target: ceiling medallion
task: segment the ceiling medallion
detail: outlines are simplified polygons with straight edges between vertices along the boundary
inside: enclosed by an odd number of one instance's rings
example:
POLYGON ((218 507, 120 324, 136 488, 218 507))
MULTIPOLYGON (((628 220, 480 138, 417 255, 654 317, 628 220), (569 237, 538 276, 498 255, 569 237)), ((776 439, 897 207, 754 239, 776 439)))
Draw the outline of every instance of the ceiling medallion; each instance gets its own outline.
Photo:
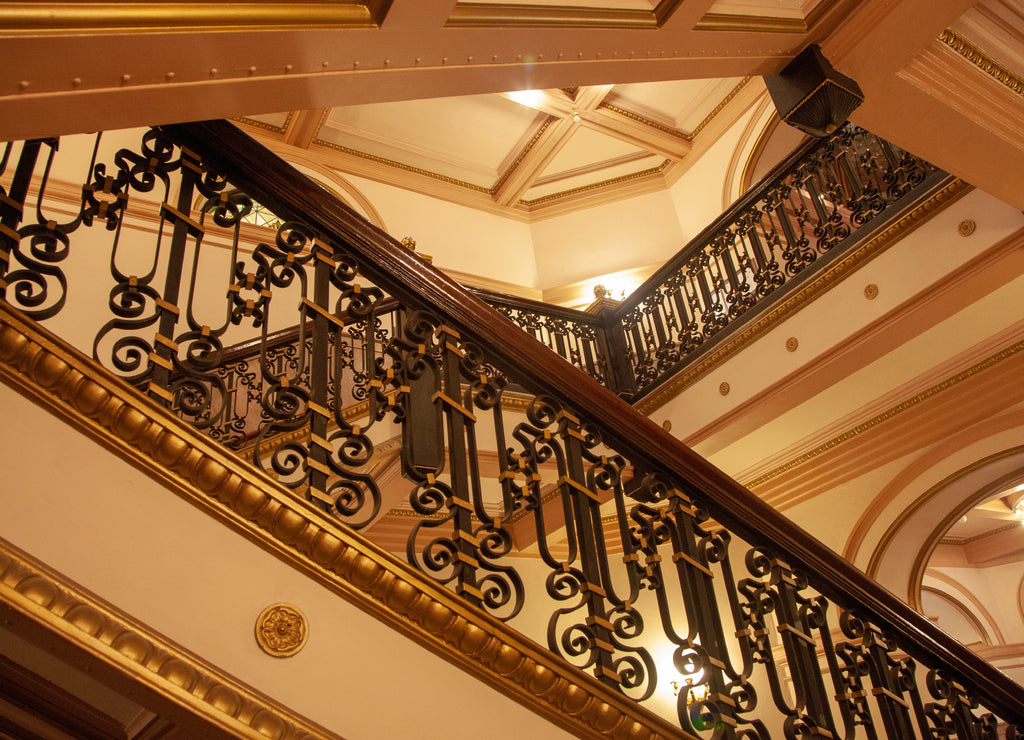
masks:
POLYGON ((722 396, 727 396, 731 389, 728 382, 722 382, 719 387, 719 391, 722 396))
POLYGON ((305 644, 308 636, 308 623, 304 614, 295 606, 283 602, 266 607, 257 618, 255 628, 256 641, 264 652, 274 657, 289 657, 300 651, 305 644))
POLYGON ((798 348, 799 344, 797 337, 790 337, 786 340, 785 347, 788 352, 794 352, 798 348))
POLYGON ((864 295, 867 300, 874 300, 878 296, 879 290, 878 286, 872 283, 867 285, 864 289, 864 295))

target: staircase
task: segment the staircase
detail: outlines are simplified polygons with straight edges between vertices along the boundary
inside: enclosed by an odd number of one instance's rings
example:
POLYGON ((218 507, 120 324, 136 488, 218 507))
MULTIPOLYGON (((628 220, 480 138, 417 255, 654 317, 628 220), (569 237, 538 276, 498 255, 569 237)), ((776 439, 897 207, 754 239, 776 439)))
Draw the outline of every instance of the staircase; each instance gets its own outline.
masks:
MULTIPOLYGON (((32 175, 57 142, 26 143, 0 212, 5 251, 3 337, 4 376, 140 463, 182 478, 199 501, 215 500, 233 512, 233 526, 275 538, 365 608, 575 734, 626 737, 1016 737, 1024 714, 1024 691, 641 414, 620 397, 652 389, 680 367, 681 315, 644 335, 633 328, 695 305, 702 344, 750 309, 741 298, 765 284, 728 267, 779 272, 779 265, 749 245, 781 244, 788 227, 750 223, 739 246, 700 247, 697 262, 717 261, 715 283, 695 274, 693 253, 671 270, 688 274, 696 303, 678 302, 659 273, 651 283, 667 303, 628 306, 632 388, 608 388, 564 360, 225 122, 168 126, 148 133, 138 151, 119 150, 112 165, 92 162, 79 213, 69 220, 29 219, 32 175), (72 234, 84 225, 114 233, 106 318, 89 340, 91 362, 32 324, 60 316, 70 293, 64 264, 72 234), (159 225, 156 245, 136 273, 123 267, 132 255, 120 236, 130 193, 159 225), (274 235, 246 253, 242 218, 254 199, 284 220, 274 235), (214 312, 224 282, 208 278, 202 244, 216 239, 229 246, 227 302, 214 312), (647 711, 669 672, 678 687, 667 721, 647 711), (228 339, 246 331, 254 354, 227 354, 228 339), (58 382, 48 377, 43 355, 65 366, 58 382), (100 364, 131 385, 106 380, 100 364), (294 340, 274 332, 298 326, 294 340), (248 465, 215 443, 241 451, 248 465)), ((810 211, 786 206, 773 195, 758 189, 776 215, 807 223, 810 211)))

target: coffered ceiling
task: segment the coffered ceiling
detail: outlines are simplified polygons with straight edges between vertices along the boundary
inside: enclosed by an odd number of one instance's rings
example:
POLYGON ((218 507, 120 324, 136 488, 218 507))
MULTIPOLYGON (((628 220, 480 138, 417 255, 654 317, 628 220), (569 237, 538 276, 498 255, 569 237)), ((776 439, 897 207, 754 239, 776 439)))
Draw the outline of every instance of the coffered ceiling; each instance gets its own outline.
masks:
POLYGON ((725 108, 751 81, 750 77, 594 86, 367 104, 272 114, 239 119, 240 123, 263 138, 303 150, 323 166, 368 177, 514 217, 528 217, 593 204, 595 197, 620 197, 667 186, 700 154, 694 152, 695 139, 712 140, 743 111, 743 105, 726 112, 725 108), (710 136, 704 131, 717 120, 710 136))

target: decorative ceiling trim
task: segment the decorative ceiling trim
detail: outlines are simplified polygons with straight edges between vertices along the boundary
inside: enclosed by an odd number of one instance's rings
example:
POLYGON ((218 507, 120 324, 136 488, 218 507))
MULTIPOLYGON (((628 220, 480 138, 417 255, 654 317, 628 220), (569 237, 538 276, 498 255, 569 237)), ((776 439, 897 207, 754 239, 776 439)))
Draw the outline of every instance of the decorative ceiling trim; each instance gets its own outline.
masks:
POLYGON ((457 2, 445 24, 445 28, 491 28, 495 27, 575 29, 656 30, 664 24, 683 0, 663 0, 652 10, 642 10, 619 8, 603 8, 533 4, 457 2))
POLYGON ((938 544, 950 546, 962 546, 988 538, 1002 533, 1008 531, 1020 528, 1020 522, 1013 521, 991 530, 967 537, 944 536, 939 539, 938 544))
MULTIPOLYGON (((940 210, 948 206, 974 188, 959 179, 954 180, 916 208, 855 249, 808 284, 725 341, 718 347, 683 370, 635 404, 636 410, 648 416, 655 410, 677 396, 688 387, 720 365, 752 341, 780 323, 823 292, 886 249, 940 210)), ((749 487, 755 484, 745 483, 749 487)))
POLYGON ((492 195, 499 191, 534 148, 548 129, 557 119, 553 116, 549 115, 537 129, 529 141, 520 151, 512 162, 507 166, 493 186, 490 191, 492 195))
POLYGON ((30 624, 42 628, 60 642, 70 644, 76 653, 81 653, 85 669, 91 672, 103 666, 113 666, 114 670, 191 714, 198 715, 222 731, 242 737, 260 738, 272 730, 273 736, 288 740, 310 737, 329 738, 336 734, 292 711, 282 704, 231 678, 206 661, 157 632, 137 622, 106 601, 88 591, 5 540, 0 539, 0 612, 10 610, 8 618, 17 633, 30 624))
POLYGON ((626 110, 605 102, 601 102, 597 108, 608 110, 647 126, 658 130, 688 142, 692 141, 692 137, 677 129, 660 123, 633 112, 626 110))
POLYGON ((241 29, 271 29, 275 30, 305 28, 337 29, 378 28, 385 16, 392 0, 334 0, 330 2, 253 2, 246 0, 223 0, 219 2, 0 2, 0 33, 23 34, 43 32, 72 34, 87 31, 109 31, 158 32, 190 30, 195 31, 219 31, 241 29))
POLYGON ((314 138, 312 144, 383 165, 430 178, 477 192, 492 195, 494 191, 493 188, 488 188, 427 170, 354 149, 318 138, 314 138))
POLYGON ((530 208, 564 198, 569 198, 581 194, 661 174, 671 164, 671 160, 666 159, 658 166, 644 170, 572 189, 555 193, 532 200, 519 200, 519 204, 530 208))
POLYGON ((750 76, 745 76, 741 80, 730 92, 689 134, 690 141, 696 138, 700 132, 715 120, 715 119, 724 109, 746 86, 753 78, 750 76))
POLYGON ((297 112, 295 111, 289 111, 283 125, 279 127, 269 123, 246 117, 237 117, 230 119, 234 122, 261 129, 282 135, 286 134, 297 112))
POLYGON ((704 15, 693 28, 697 31, 720 31, 770 33, 786 33, 803 34, 811 30, 823 16, 841 0, 822 0, 804 19, 708 13, 704 15))
POLYGON ((0 379, 90 438, 135 465, 182 498, 352 604, 558 726, 580 737, 613 736, 644 740, 685 736, 678 728, 635 704, 505 625, 483 615, 466 602, 288 492, 267 475, 247 465, 102 369, 99 365, 0 303, 0 379))
POLYGON ((954 588, 970 599, 979 614, 984 618, 985 622, 991 629, 991 633, 996 644, 1005 645, 1006 641, 996 621, 985 607, 966 586, 944 572, 934 569, 927 569, 922 577, 928 577, 954 588))
MULTIPOLYGON (((992 639, 975 612, 968 608, 961 600, 937 587, 921 585, 921 594, 928 593, 944 602, 956 612, 974 628, 983 644, 987 646, 992 644, 992 639)), ((972 601, 977 602, 975 597, 972 601)))
POLYGON ((948 27, 940 35, 938 39, 976 67, 1019 95, 1024 95, 1024 80, 990 56, 984 51, 953 29, 948 27))

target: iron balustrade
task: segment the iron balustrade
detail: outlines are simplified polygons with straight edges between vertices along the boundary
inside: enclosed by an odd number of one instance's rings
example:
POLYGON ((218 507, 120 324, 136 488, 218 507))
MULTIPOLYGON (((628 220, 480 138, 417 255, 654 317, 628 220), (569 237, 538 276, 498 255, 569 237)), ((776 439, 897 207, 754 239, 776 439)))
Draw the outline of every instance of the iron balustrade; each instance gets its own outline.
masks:
POLYGON ((724 213, 616 308, 608 332, 624 336, 637 397, 643 395, 707 350, 761 309, 787 295, 842 252, 899 216, 951 177, 927 162, 866 131, 848 124, 827 139, 811 141, 774 169, 762 182, 724 213))
POLYGON ((49 176, 56 140, 6 147, 0 204, 0 285, 6 301, 26 315, 65 329, 98 361, 192 423, 239 449, 286 487, 389 549, 493 618, 509 622, 603 683, 638 701, 656 704, 671 680, 681 687, 670 708, 685 733, 712 738, 823 737, 1017 738, 1024 711, 1023 690, 632 408, 622 399, 530 338, 518 326, 448 279, 224 121, 171 126, 146 133, 138 150, 117 149, 109 166, 94 155, 85 185, 62 198, 49 176), (272 237, 245 249, 243 217, 255 199, 283 220, 272 237), (72 291, 98 291, 105 309, 91 328, 72 291), (227 339, 240 331, 257 351, 226 351, 227 339), (96 231, 111 236, 101 262, 96 231), (78 265, 71 237, 87 251, 78 265), (240 394, 250 400, 240 423, 240 394))

